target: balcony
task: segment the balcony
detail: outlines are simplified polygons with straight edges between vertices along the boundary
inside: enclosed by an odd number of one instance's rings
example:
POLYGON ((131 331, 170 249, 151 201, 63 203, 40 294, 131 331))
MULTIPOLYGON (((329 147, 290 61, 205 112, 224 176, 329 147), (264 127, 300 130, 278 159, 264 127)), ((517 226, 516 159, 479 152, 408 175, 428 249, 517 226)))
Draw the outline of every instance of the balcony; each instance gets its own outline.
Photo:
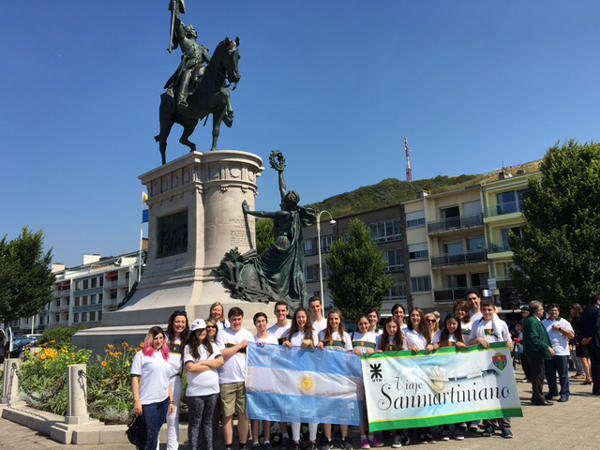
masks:
POLYGON ((492 217, 514 213, 518 213, 522 211, 522 202, 515 201, 513 202, 501 203, 493 206, 485 207, 485 217, 492 217))
POLYGON ((428 222, 427 226, 429 234, 439 233, 444 232, 483 226, 483 214, 476 214, 472 215, 453 217, 438 221, 428 222))
POLYGON ((462 253, 439 255, 431 256, 431 264, 432 268, 438 268, 450 266, 477 264, 484 263, 487 259, 487 254, 485 250, 478 250, 474 251, 470 251, 462 253))
POLYGON ((488 252, 491 253, 496 253, 507 252, 511 251, 510 246, 508 242, 502 242, 498 243, 490 243, 488 246, 488 252))
POLYGON ((489 289, 488 286, 475 286, 473 287, 451 288, 439 290, 434 290, 434 298, 435 302, 453 302, 459 300, 464 300, 466 291, 470 289, 476 289, 480 291, 489 289))

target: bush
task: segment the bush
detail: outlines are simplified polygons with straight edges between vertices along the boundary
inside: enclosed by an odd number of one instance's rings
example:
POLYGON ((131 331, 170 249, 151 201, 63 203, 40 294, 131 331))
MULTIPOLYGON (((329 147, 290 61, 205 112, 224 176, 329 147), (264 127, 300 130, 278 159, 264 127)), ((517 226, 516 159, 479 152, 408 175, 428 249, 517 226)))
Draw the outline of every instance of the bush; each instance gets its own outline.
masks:
POLYGON ((66 326, 52 328, 44 332, 40 338, 37 345, 47 344, 47 346, 51 346, 53 348, 61 348, 66 345, 71 345, 71 337, 79 331, 88 328, 90 328, 83 325, 79 326, 65 327, 66 326))

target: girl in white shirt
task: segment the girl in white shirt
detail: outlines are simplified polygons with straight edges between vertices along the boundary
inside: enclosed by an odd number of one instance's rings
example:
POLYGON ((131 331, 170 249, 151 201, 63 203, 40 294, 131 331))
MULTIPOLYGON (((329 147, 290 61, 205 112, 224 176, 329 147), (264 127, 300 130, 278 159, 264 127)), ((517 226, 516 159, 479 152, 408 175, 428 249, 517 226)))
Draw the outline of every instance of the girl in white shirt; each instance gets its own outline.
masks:
MULTIPOLYGON (((319 340, 318 347, 321 349, 328 349, 340 351, 352 351, 352 344, 350 336, 345 330, 344 320, 341 310, 335 307, 330 309, 327 318, 327 327, 319 333, 319 340)), ((343 448, 352 447, 348 435, 348 425, 340 425, 342 436, 342 444, 343 448)), ((334 445, 331 438, 332 424, 323 424, 325 438, 331 449, 334 445)))
POLYGON ((219 397, 219 377, 217 369, 223 365, 224 361, 217 346, 211 342, 206 329, 206 322, 202 319, 196 319, 192 325, 192 335, 184 352, 184 360, 186 369, 188 373, 186 395, 186 402, 189 408, 188 440, 192 450, 206 449, 213 450, 213 416, 219 397))
MULTIPOLYGON (((274 345, 278 345, 278 340, 268 332, 267 327, 268 319, 265 313, 259 312, 254 315, 253 319, 257 332, 254 338, 255 343, 262 345, 269 344, 274 345)), ((253 442, 253 449, 258 449, 260 445, 259 437, 260 420, 252 420, 251 423, 253 442)), ((265 448, 270 449, 271 421, 263 421, 263 428, 264 444, 265 448)))
POLYGON ((398 351, 403 350, 408 350, 407 342, 395 318, 393 316, 387 318, 384 324, 383 332, 377 339, 377 345, 376 350, 379 352, 398 351))
POLYGON ((396 303, 392 308, 391 312, 392 316, 396 321, 396 322, 402 331, 404 332, 407 327, 407 326, 404 321, 406 314, 405 310, 402 304, 396 303))
POLYGON ((169 348, 169 362, 173 370, 170 381, 171 387, 173 394, 175 412, 167 417, 167 450, 177 450, 179 445, 179 411, 182 392, 183 352, 183 348, 189 339, 190 329, 186 311, 174 311, 169 319, 165 337, 169 348))
POLYGON ((169 350, 165 340, 165 334, 161 327, 155 325, 149 331, 145 339, 143 350, 137 353, 133 359, 131 369, 135 416, 141 416, 145 431, 142 436, 142 441, 139 448, 143 450, 155 450, 158 444, 158 438, 161 426, 165 423, 168 414, 174 413, 174 403, 170 382, 171 368, 168 362, 169 356, 169 350))
MULTIPOLYGON (((295 312, 292 319, 292 323, 286 337, 286 341, 282 344, 289 347, 314 348, 318 343, 318 338, 317 334, 313 329, 312 322, 307 310, 303 308, 299 308, 295 312)), ((300 440, 300 423, 292 422, 292 438, 294 442, 292 450, 299 450, 300 440)), ((318 424, 314 423, 309 423, 309 432, 310 448, 316 449, 316 437, 318 424)))
POLYGON ((471 322, 470 310, 468 305, 465 301, 459 300, 454 304, 453 311, 460 323, 461 332, 464 339, 466 344, 467 343, 471 330, 472 323, 471 322))

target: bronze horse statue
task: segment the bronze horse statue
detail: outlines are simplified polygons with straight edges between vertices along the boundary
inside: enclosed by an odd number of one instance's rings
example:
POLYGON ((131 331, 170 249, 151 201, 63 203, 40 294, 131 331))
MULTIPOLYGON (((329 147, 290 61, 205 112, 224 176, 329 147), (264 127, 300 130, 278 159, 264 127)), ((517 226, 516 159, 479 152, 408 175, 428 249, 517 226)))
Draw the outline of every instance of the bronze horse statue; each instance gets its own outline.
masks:
POLYGON ((171 88, 161 95, 161 101, 159 109, 160 134, 154 137, 159 144, 162 161, 162 165, 166 163, 166 154, 167 140, 174 122, 182 125, 184 129, 179 142, 189 147, 191 152, 196 151, 196 145, 188 139, 194 131, 200 119, 206 118, 209 114, 213 115, 212 145, 211 150, 217 150, 217 143, 220 131, 220 127, 222 120, 230 128, 234 117, 226 117, 227 105, 230 104, 228 83, 237 83, 241 78, 238 68, 238 63, 240 56, 238 51, 239 37, 235 41, 225 38, 218 45, 199 83, 187 99, 188 106, 184 108, 178 107, 171 88))

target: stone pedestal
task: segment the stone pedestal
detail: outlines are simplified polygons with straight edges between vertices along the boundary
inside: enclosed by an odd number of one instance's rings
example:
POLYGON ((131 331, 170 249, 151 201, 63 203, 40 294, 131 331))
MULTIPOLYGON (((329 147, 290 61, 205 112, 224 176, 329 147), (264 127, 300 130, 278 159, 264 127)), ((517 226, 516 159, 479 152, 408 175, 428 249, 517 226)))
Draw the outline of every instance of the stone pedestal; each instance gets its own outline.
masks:
POLYGON ((190 320, 208 317, 209 306, 216 301, 223 303, 225 312, 232 306, 240 306, 245 311, 245 320, 251 319, 255 312, 266 310, 266 305, 250 303, 232 299, 213 273, 225 254, 236 246, 242 254, 255 247, 255 218, 243 215, 242 204, 244 200, 254 209, 258 178, 263 170, 261 157, 246 152, 222 150, 205 153, 193 152, 138 177, 147 189, 149 197, 147 203, 149 211, 148 234, 148 254, 142 278, 132 298, 118 311, 103 314, 102 328, 80 331, 72 340, 75 345, 96 349, 107 344, 117 344, 125 340, 136 344, 152 325, 164 325, 174 310, 186 310, 190 320))

